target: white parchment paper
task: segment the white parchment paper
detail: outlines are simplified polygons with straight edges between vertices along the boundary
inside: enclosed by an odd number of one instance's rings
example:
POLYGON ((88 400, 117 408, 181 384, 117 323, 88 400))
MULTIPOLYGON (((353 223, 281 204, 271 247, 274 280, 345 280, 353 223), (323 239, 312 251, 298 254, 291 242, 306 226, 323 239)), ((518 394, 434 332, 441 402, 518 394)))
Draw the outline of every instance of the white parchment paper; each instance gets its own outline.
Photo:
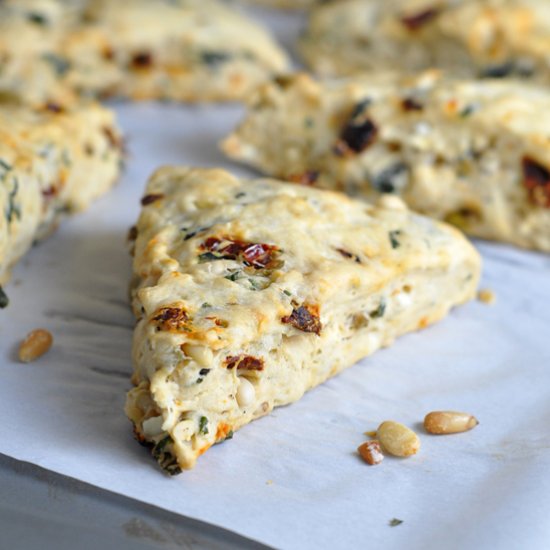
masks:
POLYGON ((232 440, 214 447, 199 460, 196 469, 174 478, 163 477, 146 451, 134 441, 122 408, 131 373, 130 350, 133 319, 127 306, 127 287, 131 271, 124 243, 127 229, 136 219, 145 181, 154 168, 165 163, 225 166, 240 174, 248 173, 226 162, 214 146, 242 116, 241 107, 194 107, 144 104, 117 106, 132 155, 124 179, 112 194, 98 201, 88 212, 65 223, 54 237, 34 249, 16 269, 8 291, 12 305, 0 314, 0 452, 148 503, 237 532, 268 545, 291 549, 351 548, 420 549, 547 549, 550 544, 550 257, 494 244, 478 244, 485 261, 484 285, 496 291, 498 302, 492 307, 475 302, 455 311, 440 324, 402 339, 312 391, 296 404, 283 408, 237 432, 232 440), (356 447, 365 440, 363 433, 387 419, 397 419, 416 429, 423 439, 420 454, 407 460, 387 458, 379 467, 367 467, 355 454, 356 447), (425 414, 434 409, 458 409, 474 413, 482 424, 470 433, 446 437, 427 436, 419 425, 425 414), (56 341, 50 353, 35 363, 24 365, 15 362, 16 345, 29 330, 39 327, 50 329, 56 341), (392 518, 404 520, 400 526, 389 527, 392 518))

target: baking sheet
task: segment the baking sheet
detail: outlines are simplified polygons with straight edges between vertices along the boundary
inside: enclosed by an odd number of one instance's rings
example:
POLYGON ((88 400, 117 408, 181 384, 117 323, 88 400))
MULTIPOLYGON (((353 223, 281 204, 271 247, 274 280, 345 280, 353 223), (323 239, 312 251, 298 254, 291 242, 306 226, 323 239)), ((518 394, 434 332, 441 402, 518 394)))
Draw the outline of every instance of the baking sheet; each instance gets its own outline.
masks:
POLYGON ((239 431, 232 440, 214 447, 199 460, 196 469, 171 479, 162 475, 146 451, 135 442, 122 409, 131 371, 130 350, 133 320, 127 305, 127 287, 131 271, 125 244, 126 229, 135 222, 145 181, 154 168, 165 163, 228 167, 238 174, 252 173, 227 163, 214 146, 243 115, 239 106, 189 107, 168 104, 117 105, 123 129, 128 133, 131 156, 126 174, 115 191, 97 202, 88 212, 65 223, 55 237, 35 248, 15 270, 7 289, 12 305, 0 313, 0 452, 144 502, 216 525, 277 548, 474 548, 547 549, 550 534, 550 257, 495 244, 477 243, 485 261, 483 285, 496 291, 498 302, 492 307, 475 301, 453 312, 446 320, 422 332, 405 337, 307 394, 300 402, 281 409, 239 431), (355 454, 356 447, 367 438, 362 434, 387 419, 396 419, 418 430, 423 441, 419 455, 406 460, 388 458, 378 467, 367 467, 355 454), (458 409, 474 413, 482 423, 473 432, 447 437, 423 435, 419 423, 427 412, 437 409, 458 409), (38 327, 49 328, 56 340, 51 352, 35 363, 24 365, 15 362, 16 345, 27 332, 38 327), (404 521, 396 527, 388 525, 394 517, 404 521))

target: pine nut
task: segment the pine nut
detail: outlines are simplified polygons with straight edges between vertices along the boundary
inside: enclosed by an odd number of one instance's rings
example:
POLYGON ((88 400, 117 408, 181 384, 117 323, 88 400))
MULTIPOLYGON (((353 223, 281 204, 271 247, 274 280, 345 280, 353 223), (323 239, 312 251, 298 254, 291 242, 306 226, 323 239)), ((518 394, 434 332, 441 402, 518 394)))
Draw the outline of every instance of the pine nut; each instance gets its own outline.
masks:
POLYGON ((416 433, 400 423, 392 421, 384 421, 378 428, 377 432, 379 440, 384 450, 395 456, 402 457, 407 457, 416 454, 420 447, 420 441, 416 433))
POLYGON ((51 347, 53 342, 53 338, 50 332, 44 329, 36 329, 29 333, 25 339, 21 344, 19 348, 19 360, 26 363, 33 361, 46 353, 51 347))
POLYGON ((376 465, 380 463, 384 459, 379 442, 375 440, 371 441, 368 441, 359 446, 357 450, 360 455, 367 464, 372 465, 376 465))
POLYGON ((144 420, 142 423, 142 431, 145 438, 151 438, 155 437, 159 435, 163 432, 162 426, 164 421, 162 416, 157 416, 144 420))
POLYGON ((384 194, 378 198, 377 203, 381 208, 400 211, 406 211, 407 207, 404 201, 399 197, 394 195, 384 194))
POLYGON ((213 360, 213 354, 210 348, 203 346, 186 343, 181 346, 182 351, 189 357, 196 361, 200 366, 205 367, 210 366, 213 360))
POLYGON ((256 395, 255 389, 253 385, 250 381, 243 377, 239 377, 240 382, 239 386, 237 390, 236 398, 238 403, 240 407, 246 407, 250 405, 255 401, 256 395))
POLYGON ((459 433, 464 432, 472 429, 479 424, 478 420, 473 416, 467 413, 451 411, 434 411, 425 416, 424 423, 424 427, 428 433, 437 434, 437 435, 459 433))

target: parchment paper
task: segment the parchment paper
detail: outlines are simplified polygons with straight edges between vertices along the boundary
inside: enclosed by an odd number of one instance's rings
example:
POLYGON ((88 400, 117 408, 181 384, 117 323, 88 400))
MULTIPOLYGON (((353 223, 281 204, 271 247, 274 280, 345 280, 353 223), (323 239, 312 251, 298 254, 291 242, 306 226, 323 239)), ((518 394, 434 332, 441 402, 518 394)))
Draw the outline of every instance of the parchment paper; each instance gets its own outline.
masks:
POLYGON ((493 307, 474 302, 453 312, 445 321, 424 331, 403 338, 311 392, 296 404, 283 408, 237 432, 232 440, 214 447, 200 459, 196 469, 171 479, 161 474, 147 452, 134 441, 122 409, 131 371, 130 350, 133 321, 126 300, 131 269, 124 242, 128 227, 135 222, 145 181, 154 168, 165 163, 225 166, 240 174, 249 173, 226 162, 214 145, 242 116, 242 108, 142 104, 116 106, 129 139, 131 158, 124 179, 115 190, 82 215, 66 222, 54 237, 34 249, 16 269, 8 291, 12 305, 0 314, 0 452, 139 500, 237 532, 242 535, 278 548, 539 549, 550 547, 550 257, 495 244, 477 243, 486 263, 483 285, 495 290, 499 301, 493 307), (420 454, 407 460, 387 458, 380 466, 368 467, 355 454, 356 447, 367 438, 362 434, 387 419, 396 419, 416 429, 423 439, 420 454), (474 413, 482 423, 470 433, 444 437, 424 435, 419 424, 427 412, 437 409, 458 409, 474 413), (27 332, 40 326, 50 330, 56 340, 51 352, 35 363, 24 365, 15 362, 16 345, 27 332), (404 523, 390 528, 393 517, 404 523))

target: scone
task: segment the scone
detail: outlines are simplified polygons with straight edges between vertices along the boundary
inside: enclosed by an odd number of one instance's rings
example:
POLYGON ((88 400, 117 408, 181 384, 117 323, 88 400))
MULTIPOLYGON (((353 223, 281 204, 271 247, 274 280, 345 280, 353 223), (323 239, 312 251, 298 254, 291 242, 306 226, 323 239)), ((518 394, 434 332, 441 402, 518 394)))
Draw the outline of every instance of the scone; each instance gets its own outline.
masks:
POLYGON ((499 77, 510 76, 550 83, 550 3, 544 0, 345 0, 318 6, 311 14, 309 22, 300 42, 301 53, 310 67, 321 75, 348 75, 367 70, 391 69, 412 72, 434 67, 442 68, 462 77, 499 77))
POLYGON ((0 4, 0 58, 2 65, 0 76, 0 91, 12 93, 34 104, 42 104, 48 101, 64 101, 72 93, 103 98, 113 96, 135 99, 160 99, 190 101, 231 100, 241 99, 260 82, 286 68, 287 57, 262 27, 238 12, 214 0, 83 0, 68 2, 61 0, 7 0, 0 4))
POLYGON ((235 132, 224 141, 223 149, 230 157, 260 169, 263 173, 304 184, 342 191, 371 201, 381 194, 400 195, 413 210, 453 223, 473 236, 512 243, 518 246, 550 252, 550 93, 545 89, 512 81, 454 81, 443 78, 436 72, 429 72, 410 78, 387 74, 361 76, 345 81, 320 83, 305 75, 285 78, 264 86, 251 98, 248 115, 235 132))
MULTIPOLYGON (((34 242, 48 235, 57 225, 60 219, 69 213, 82 210, 95 198, 107 191, 116 180, 120 172, 123 156, 122 140, 111 111, 96 104, 83 105, 66 109, 52 103, 41 110, 32 110, 27 107, 7 102, 0 102, 0 217, 0 284, 6 282, 10 268, 31 246, 34 242)), ((4 307, 7 300, 3 297, 4 307)))
POLYGON ((480 258, 470 243, 454 228, 409 212, 403 204, 375 207, 339 194, 268 180, 242 181, 224 171, 165 167, 153 174, 142 200, 143 209, 135 230, 133 308, 137 320, 133 348, 135 388, 129 392, 126 409, 138 439, 149 446, 162 467, 171 475, 194 465, 197 458, 215 443, 230 438, 234 431, 278 406, 298 400, 303 393, 383 346, 389 346, 398 335, 428 326, 445 316, 450 308, 473 298, 480 273, 480 258))

